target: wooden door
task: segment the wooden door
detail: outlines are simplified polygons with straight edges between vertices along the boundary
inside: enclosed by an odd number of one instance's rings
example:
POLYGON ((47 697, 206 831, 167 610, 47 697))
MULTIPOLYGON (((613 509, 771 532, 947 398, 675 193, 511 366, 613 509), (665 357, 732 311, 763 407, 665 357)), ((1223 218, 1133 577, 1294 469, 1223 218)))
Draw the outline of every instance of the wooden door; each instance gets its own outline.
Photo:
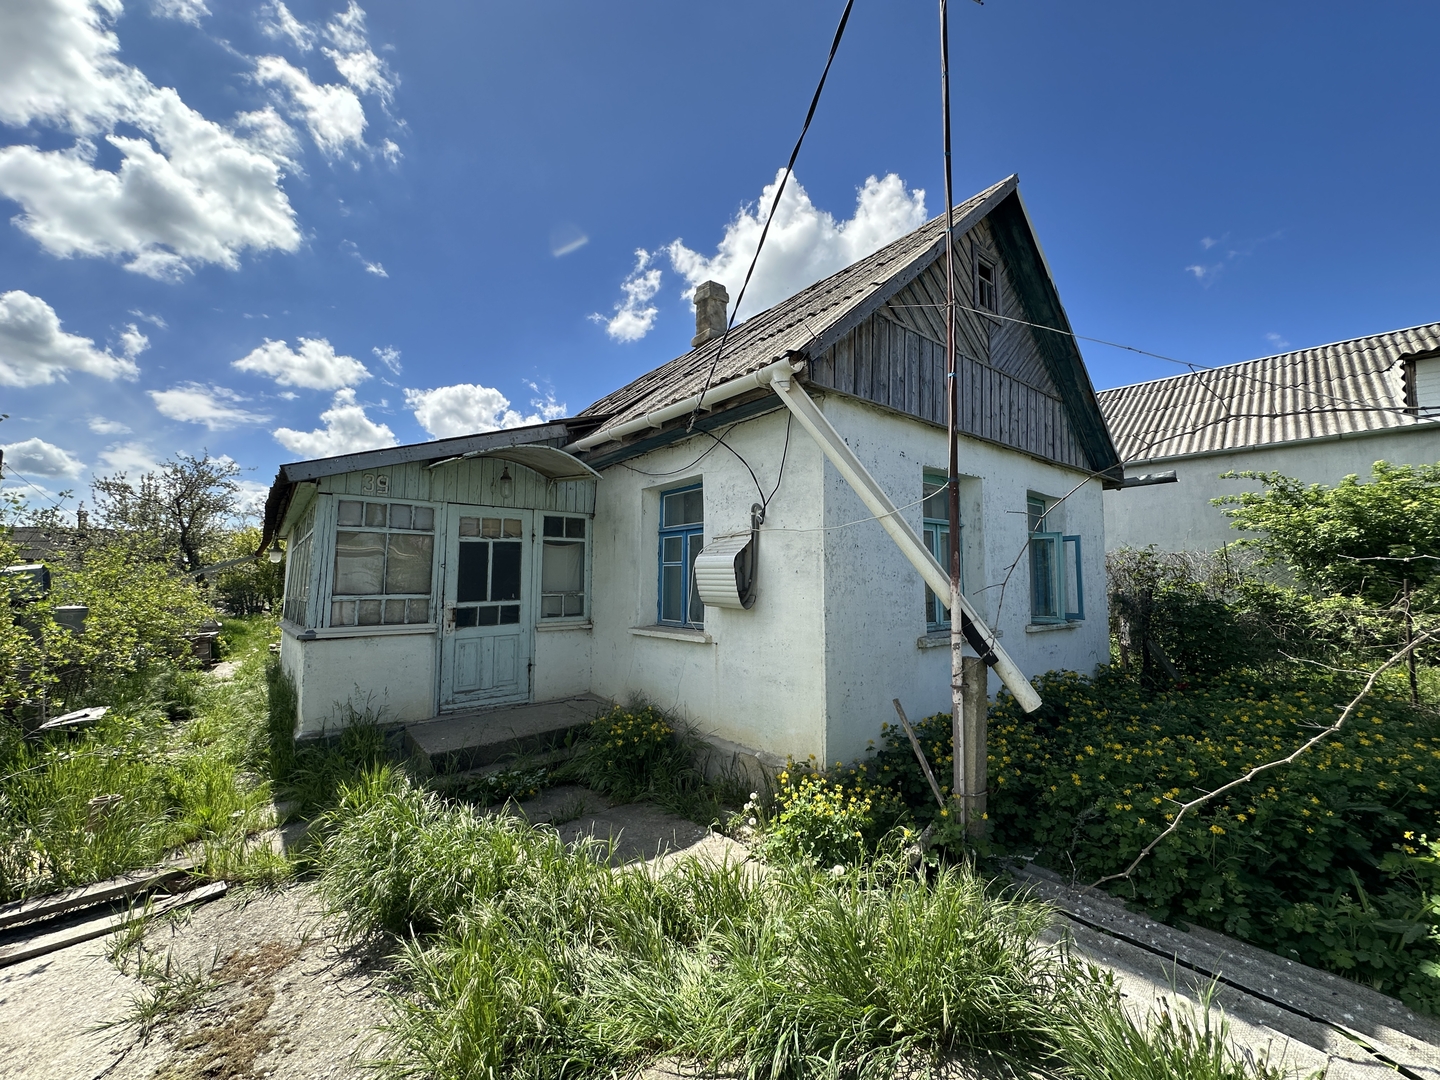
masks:
POLYGON ((443 710, 525 701, 530 698, 533 614, 531 511, 489 507, 450 505, 447 519, 440 705, 443 710))

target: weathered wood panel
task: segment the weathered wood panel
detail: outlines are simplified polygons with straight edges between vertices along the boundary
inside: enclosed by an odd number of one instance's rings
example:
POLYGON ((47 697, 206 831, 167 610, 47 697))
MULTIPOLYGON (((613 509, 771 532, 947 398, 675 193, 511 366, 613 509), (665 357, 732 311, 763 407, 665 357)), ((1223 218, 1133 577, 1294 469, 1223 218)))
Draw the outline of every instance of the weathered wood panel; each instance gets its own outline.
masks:
POLYGON ((595 499, 595 483, 589 480, 553 481, 524 466, 494 458, 478 458, 440 466, 432 470, 421 463, 405 463, 374 470, 341 474, 319 479, 319 492, 401 501, 448 502, 593 514, 595 499), (512 479, 509 499, 501 494, 500 475, 508 467, 512 479), (385 476, 387 490, 383 495, 377 490, 376 477, 385 476))

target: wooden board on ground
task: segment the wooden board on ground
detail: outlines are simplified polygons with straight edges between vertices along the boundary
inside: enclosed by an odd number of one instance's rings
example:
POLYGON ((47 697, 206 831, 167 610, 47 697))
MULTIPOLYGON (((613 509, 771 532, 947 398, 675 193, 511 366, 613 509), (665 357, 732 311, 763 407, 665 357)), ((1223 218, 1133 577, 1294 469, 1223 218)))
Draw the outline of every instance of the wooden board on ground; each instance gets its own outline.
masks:
POLYGON ((158 916, 177 909, 223 896, 229 887, 225 882, 216 882, 157 902, 146 908, 138 908, 116 915, 106 915, 64 929, 46 933, 0 948, 0 967, 8 966, 112 933, 120 929, 132 918, 158 916))
POLYGON ((1015 870, 1016 877, 1073 921, 1143 948, 1197 973, 1330 1028, 1355 1041, 1380 1062, 1401 1068, 1410 1075, 1440 1080, 1440 1025, 1411 1011, 1400 1002, 1350 980, 1294 962, 1215 933, 1201 930, 1181 931, 1132 912, 1106 894, 1069 887, 1049 871, 1030 865, 1015 870))
POLYGON ((170 866, 140 870, 86 886, 40 897, 32 898, 0 906, 0 929, 114 901, 176 883, 193 867, 193 860, 187 859, 170 866))

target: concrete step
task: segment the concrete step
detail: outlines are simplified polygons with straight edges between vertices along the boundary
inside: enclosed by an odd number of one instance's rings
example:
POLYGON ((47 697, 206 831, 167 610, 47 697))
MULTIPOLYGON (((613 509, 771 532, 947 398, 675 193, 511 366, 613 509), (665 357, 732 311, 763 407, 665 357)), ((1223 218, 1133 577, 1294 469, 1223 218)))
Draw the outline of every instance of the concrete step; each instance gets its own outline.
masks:
POLYGON ((407 726, 403 734, 408 751, 425 755, 437 774, 452 774, 478 769, 510 759, 551 753, 568 743, 602 713, 610 709, 613 703, 596 695, 587 694, 551 702, 504 706, 447 715, 407 726))

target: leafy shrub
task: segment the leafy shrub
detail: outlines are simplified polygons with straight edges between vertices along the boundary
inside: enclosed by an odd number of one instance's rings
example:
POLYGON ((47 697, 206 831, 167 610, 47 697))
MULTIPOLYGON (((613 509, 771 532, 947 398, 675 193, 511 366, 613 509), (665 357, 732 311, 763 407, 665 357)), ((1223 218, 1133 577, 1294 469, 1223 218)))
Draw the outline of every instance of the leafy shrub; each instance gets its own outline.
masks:
POLYGON ((589 787, 622 801, 639 798, 652 790, 657 772, 663 769, 694 767, 677 754, 676 727, 652 705, 627 708, 618 706, 595 720, 581 740, 571 771, 589 787))
POLYGON ((767 857, 787 860, 802 859, 823 867, 859 863, 875 853, 881 841, 903 817, 906 808, 897 793, 869 782, 860 767, 828 774, 791 760, 776 777, 774 798, 759 848, 767 857))
MULTIPOLYGON (((1440 926, 1413 865, 1384 860, 1392 841, 1430 829, 1440 808, 1440 740, 1433 723, 1396 698, 1377 693, 1361 705, 1343 731, 1289 765, 1187 816, 1179 829, 1142 863, 1131 879, 1107 886, 1162 920, 1197 923, 1371 984, 1421 1009, 1440 1011, 1440 979, 1431 974, 1440 946, 1429 928, 1440 926)), ((1344 680, 1324 675, 1221 678, 1207 687, 1154 695, 1112 671, 1087 679, 1073 673, 1050 674, 1041 681, 1042 710, 1026 716, 1005 693, 991 708, 989 735, 990 816, 995 842, 1085 883, 1122 870, 1171 821, 1176 805, 1236 777, 1252 766, 1284 756, 1333 719, 1355 689, 1344 680)), ((900 760, 899 747, 892 745, 883 765, 900 760)))

